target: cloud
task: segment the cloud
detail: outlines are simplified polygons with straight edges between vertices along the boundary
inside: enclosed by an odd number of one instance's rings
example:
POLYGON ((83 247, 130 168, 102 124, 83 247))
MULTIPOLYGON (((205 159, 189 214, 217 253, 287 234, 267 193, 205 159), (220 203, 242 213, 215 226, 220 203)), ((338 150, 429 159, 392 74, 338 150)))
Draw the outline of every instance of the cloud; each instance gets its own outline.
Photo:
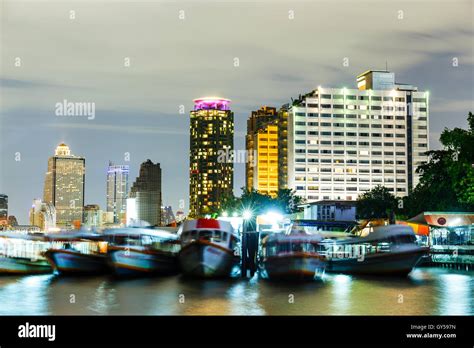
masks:
POLYGON ((131 126, 127 125, 97 124, 92 121, 85 123, 76 123, 78 122, 70 123, 66 122, 60 123, 51 123, 47 125, 47 127, 63 129, 82 130, 101 132, 121 133, 146 134, 176 135, 190 135, 186 129, 179 129, 167 128, 160 126, 161 127, 143 126, 135 125, 131 126))

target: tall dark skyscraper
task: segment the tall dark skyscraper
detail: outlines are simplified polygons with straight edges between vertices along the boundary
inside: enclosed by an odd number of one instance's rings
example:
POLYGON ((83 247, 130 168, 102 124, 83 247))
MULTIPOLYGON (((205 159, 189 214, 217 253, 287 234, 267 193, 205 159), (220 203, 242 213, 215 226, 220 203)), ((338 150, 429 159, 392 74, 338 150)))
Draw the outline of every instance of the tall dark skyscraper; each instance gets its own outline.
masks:
POLYGON ((130 211, 132 216, 127 216, 127 220, 131 219, 136 220, 145 221, 152 225, 161 225, 161 208, 162 196, 161 185, 162 171, 159 163, 155 164, 149 159, 141 164, 139 175, 133 184, 130 191, 129 199, 127 201, 127 205, 130 204, 130 207, 127 206, 127 215, 130 211))
POLYGON ((190 112, 190 208, 189 215, 196 218, 215 212, 220 208, 220 204, 223 197, 233 192, 233 171, 234 125, 233 112, 229 109, 230 100, 216 97, 207 97, 194 100, 194 110, 190 112))
POLYGON ((110 161, 107 172, 107 212, 113 213, 113 219, 114 223, 118 223, 124 221, 126 210, 126 200, 128 196, 128 189, 129 165, 115 165, 110 161))
POLYGON ((70 149, 66 144, 62 143, 56 148, 55 155, 49 158, 48 163, 48 170, 46 174, 44 190, 44 202, 53 204, 56 209, 56 220, 58 226, 70 227, 73 222, 82 222, 83 213, 85 184, 85 158, 72 155, 70 149))

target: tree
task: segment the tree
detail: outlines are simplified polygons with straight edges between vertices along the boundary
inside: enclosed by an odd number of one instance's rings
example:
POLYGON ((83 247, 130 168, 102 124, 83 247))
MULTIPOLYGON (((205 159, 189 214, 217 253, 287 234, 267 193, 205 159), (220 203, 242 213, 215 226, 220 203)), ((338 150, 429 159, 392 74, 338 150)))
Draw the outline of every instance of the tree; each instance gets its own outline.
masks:
POLYGON ((474 116, 471 111, 468 116, 468 130, 458 128, 450 129, 445 128, 440 137, 440 141, 443 146, 442 150, 435 150, 427 152, 429 158, 428 162, 419 166, 416 172, 420 174, 420 182, 404 201, 404 207, 403 212, 408 216, 414 216, 424 211, 474 211, 474 116))
POLYGON ((230 214, 233 212, 238 212, 240 216, 245 209, 251 210, 254 216, 262 214, 269 210, 275 210, 280 212, 283 214, 288 214, 296 212, 300 210, 299 205, 303 203, 303 199, 300 197, 295 195, 295 191, 288 189, 283 189, 279 190, 276 197, 274 198, 269 195, 260 192, 254 189, 248 190, 246 188, 242 188, 242 193, 240 197, 228 196, 230 197, 224 197, 222 201, 220 213, 226 212, 230 214))
POLYGON ((357 216, 360 219, 392 218, 398 204, 396 197, 384 186, 379 185, 359 196, 356 204, 357 216))

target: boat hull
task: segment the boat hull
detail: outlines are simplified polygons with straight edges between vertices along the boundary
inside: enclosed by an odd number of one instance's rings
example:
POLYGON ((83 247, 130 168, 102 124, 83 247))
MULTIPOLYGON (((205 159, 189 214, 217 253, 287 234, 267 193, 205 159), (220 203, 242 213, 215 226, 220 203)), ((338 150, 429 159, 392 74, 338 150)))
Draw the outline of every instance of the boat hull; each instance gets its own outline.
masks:
POLYGON ((106 255, 92 254, 85 254, 72 250, 48 250, 45 255, 55 271, 60 274, 83 274, 105 273, 110 271, 107 261, 106 255))
POLYGON ((379 253, 381 254, 364 255, 364 258, 359 260, 356 258, 340 258, 342 259, 333 258, 329 260, 328 265, 326 269, 328 272, 356 274, 393 275, 406 275, 412 271, 412 270, 426 252, 427 251, 421 248, 414 250, 401 252, 379 253))
POLYGON ((53 270, 51 266, 46 259, 41 259, 33 260, 28 258, 8 257, 0 257, 0 274, 42 274, 51 273, 53 270))
POLYGON ((265 277, 272 280, 276 280, 280 279, 285 280, 300 280, 307 281, 321 278, 324 273, 326 262, 325 258, 319 255, 306 254, 303 253, 299 254, 294 254, 290 255, 267 257, 263 262, 265 277))
POLYGON ((198 241, 187 245, 179 252, 179 259, 181 267, 184 274, 189 276, 206 278, 221 277, 230 277, 233 269, 238 263, 238 257, 230 250, 214 244, 198 241))
POLYGON ((109 250, 109 262, 115 273, 120 276, 137 276, 162 274, 163 275, 176 273, 179 269, 176 255, 154 252, 141 251, 130 249, 109 250))

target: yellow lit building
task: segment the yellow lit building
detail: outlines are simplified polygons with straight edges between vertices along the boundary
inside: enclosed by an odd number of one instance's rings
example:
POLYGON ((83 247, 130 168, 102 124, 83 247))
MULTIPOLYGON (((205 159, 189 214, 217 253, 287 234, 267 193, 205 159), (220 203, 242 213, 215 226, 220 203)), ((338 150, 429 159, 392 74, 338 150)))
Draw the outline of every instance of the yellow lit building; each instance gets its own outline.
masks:
POLYGON ((246 186, 248 190, 253 189, 265 194, 276 196, 278 191, 278 149, 279 141, 277 113, 275 108, 264 106, 257 111, 253 111, 247 122, 247 126, 246 147, 248 155, 248 160, 246 164, 246 186))
POLYGON ((233 147, 234 125, 233 114, 229 107, 231 100, 215 97, 207 97, 194 100, 194 110, 190 112, 190 205, 189 216, 194 218, 203 217, 208 214, 216 213, 219 209, 222 199, 233 192, 233 170, 234 152, 233 147))

